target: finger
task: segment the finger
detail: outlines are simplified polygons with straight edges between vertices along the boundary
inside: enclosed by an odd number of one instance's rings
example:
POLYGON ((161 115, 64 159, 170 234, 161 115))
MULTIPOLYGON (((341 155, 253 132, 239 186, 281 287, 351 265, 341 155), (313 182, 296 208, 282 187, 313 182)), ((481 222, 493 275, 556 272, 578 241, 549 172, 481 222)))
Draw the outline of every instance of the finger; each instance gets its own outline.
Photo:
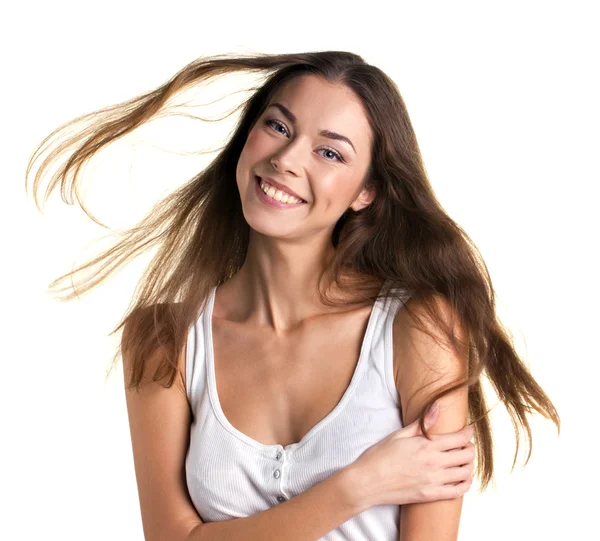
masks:
POLYGON ((421 431, 419 422, 421 421, 418 417, 417 419, 408 425, 396 431, 397 436, 402 437, 411 437, 415 436, 422 435, 422 431, 421 431))
POLYGON ((462 497, 471 487, 473 482, 473 479, 470 475, 469 478, 456 484, 452 485, 443 485, 440 491, 441 495, 442 495, 440 499, 454 499, 462 497))
POLYGON ((465 481, 473 477, 474 464, 471 462, 464 465, 455 467, 446 468, 440 475, 443 484, 453 484, 465 481))
POLYGON ((460 448, 466 445, 473 436, 473 429, 469 424, 459 431, 446 434, 442 434, 432 435, 432 439, 434 443, 434 448, 441 451, 460 448))
POLYGON ((472 479, 470 476, 469 479, 461 482, 450 484, 440 485, 436 487, 432 487, 427 493, 426 501, 433 501, 455 499, 463 496, 469 489, 472 485, 472 479))
POLYGON ((429 409, 426 413, 424 418, 424 422, 425 426, 428 430, 434 425, 438 418, 439 410, 439 405, 436 401, 429 409))
POLYGON ((463 448, 452 449, 447 451, 442 451, 440 455, 440 460, 443 467, 450 467, 459 466, 474 461, 474 446, 472 442, 468 442, 463 448))

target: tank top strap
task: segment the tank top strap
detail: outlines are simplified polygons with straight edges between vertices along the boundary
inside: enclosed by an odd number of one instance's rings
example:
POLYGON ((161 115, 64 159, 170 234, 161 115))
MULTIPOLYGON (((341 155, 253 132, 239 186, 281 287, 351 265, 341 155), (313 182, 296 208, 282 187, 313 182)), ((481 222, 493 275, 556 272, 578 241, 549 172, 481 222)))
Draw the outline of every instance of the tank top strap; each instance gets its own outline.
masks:
POLYGON ((381 295, 375 303, 374 308, 373 328, 367 346, 370 350, 369 363, 373 374, 378 374, 377 380, 381 383, 381 387, 375 386, 370 389, 372 395, 372 403, 380 403, 380 409, 387 410, 392 403, 392 409, 400 407, 400 400, 395 383, 394 355, 393 350, 393 325, 398 312, 410 298, 410 294, 403 290, 396 288, 392 288, 386 283, 381 291, 381 295), (385 389, 393 401, 387 402, 385 389))
POLYGON ((386 281, 383 286, 381 292, 382 296, 377 301, 378 306, 385 314, 384 318, 382 318, 381 324, 385 325, 390 318, 394 319, 398 311, 408 301, 411 296, 410 292, 404 289, 391 287, 389 281, 386 281))
POLYGON ((211 300, 216 290, 214 286, 209 295, 205 308, 201 311, 188 330, 186 350, 186 389, 188 400, 193 412, 197 411, 198 402, 202 397, 206 388, 205 329, 205 319, 206 307, 211 300))

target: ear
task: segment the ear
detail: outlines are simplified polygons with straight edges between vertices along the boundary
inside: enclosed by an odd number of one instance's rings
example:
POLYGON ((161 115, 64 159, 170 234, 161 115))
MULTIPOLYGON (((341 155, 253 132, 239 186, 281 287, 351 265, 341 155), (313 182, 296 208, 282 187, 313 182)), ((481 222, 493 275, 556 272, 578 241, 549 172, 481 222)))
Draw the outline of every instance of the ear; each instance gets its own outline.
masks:
POLYGON ((357 197, 351 205, 350 208, 356 212, 366 207, 372 202, 375 197, 376 193, 374 188, 364 188, 357 197))

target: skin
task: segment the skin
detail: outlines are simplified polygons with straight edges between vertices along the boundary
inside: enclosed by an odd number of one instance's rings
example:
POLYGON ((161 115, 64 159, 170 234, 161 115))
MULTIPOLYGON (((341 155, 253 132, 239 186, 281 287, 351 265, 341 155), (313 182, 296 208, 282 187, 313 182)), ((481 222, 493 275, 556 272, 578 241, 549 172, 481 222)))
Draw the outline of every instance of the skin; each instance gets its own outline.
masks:
MULTIPOLYGON (((251 229, 246 261, 238 273, 218 288, 213 312, 218 392, 225 415, 238 430, 265 444, 296 442, 335 406, 348 384, 355 366, 341 361, 356 358, 370 307, 339 313, 339 309, 323 306, 317 293, 317 278, 333 248, 329 239, 337 221, 347 209, 360 210, 372 202, 376 194, 361 187, 371 159, 372 132, 360 100, 347 88, 308 74, 282 86, 269 103, 281 103, 297 117, 294 124, 277 107, 268 107, 249 133, 236 168, 236 180, 244 215, 251 229), (272 177, 301 196, 307 203, 284 211, 265 204, 256 193, 255 176, 272 177), (318 135, 324 129, 348 136, 354 146, 318 135), (341 360, 316 366, 311 360, 316 350, 324 358, 341 360), (281 411, 279 424, 266 420, 265 411, 281 411), (278 374, 294 373, 291 382, 278 374), (290 370, 269 369, 286 365, 290 370)), ((414 421, 428 396, 417 389, 427 382, 429 392, 466 373, 467 356, 441 347, 426 335, 412 328, 405 312, 401 309, 393 325, 394 371, 398 393, 402 397, 401 414, 405 427, 414 421)), ((456 541, 462 504, 461 499, 402 505, 399 536, 402 541, 456 541)), ((467 421, 467 393, 463 389, 440 400, 440 413, 431 434, 442 434, 460 430, 467 421)), ((450 316, 449 308, 440 299, 442 311, 450 316)))
POLYGON ((251 229, 247 258, 241 270, 230 280, 219 288, 222 302, 227 306, 227 299, 235 299, 236 309, 243 312, 246 323, 278 332, 293 328, 302 321, 331 309, 322 305, 318 298, 316 278, 332 248, 330 238, 336 222, 348 208, 359 210, 371 202, 376 194, 360 188, 371 159, 371 130, 360 100, 345 86, 327 82, 312 74, 289 82, 274 95, 270 103, 281 103, 298 118, 294 124, 276 107, 268 107, 249 133, 236 168, 236 177, 244 215, 251 229), (260 201, 255 191, 255 175, 274 178, 300 195, 307 203, 293 209, 278 210, 260 201), (348 143, 330 139, 318 134, 323 128, 347 136, 352 141, 355 151, 348 143), (343 163, 335 155, 336 151, 344 158, 343 163))
MULTIPOLYGON (((329 240, 336 221, 349 207, 358 210, 373 201, 374 194, 360 188, 369 165, 372 134, 360 102, 348 89, 309 75, 290 82, 272 98, 292 111, 298 120, 294 125, 276 108, 267 109, 250 132, 237 165, 236 178, 244 215, 251 229, 247 258, 241 270, 217 289, 212 317, 218 397, 227 420, 243 433, 265 444, 298 442, 316 423, 332 410, 351 381, 370 307, 340 313, 319 303, 316 278, 332 248, 329 240), (307 203, 293 209, 278 210, 259 201, 253 175, 270 176, 297 192, 307 203), (357 153, 347 144, 317 135, 322 128, 350 137, 357 153), (340 153, 346 161, 340 163, 326 146, 340 153), (282 122, 265 125, 268 118, 282 122)), ((239 529, 238 521, 223 521, 204 529, 180 476, 188 445, 191 412, 185 392, 185 349, 178 363, 184 386, 167 389, 147 379, 144 392, 128 391, 126 395, 145 535, 150 539, 203 539, 239 529), (157 422, 165 430, 156 430, 157 422)), ((403 401, 401 413, 405 426, 413 421, 425 397, 414 393, 421 383, 430 379, 439 386, 438 376, 459 374, 464 363, 413 330, 401 309, 394 325, 394 363, 397 389, 403 401), (402 369, 396 371, 395 358, 402 359, 402 369)), ((461 500, 403 505, 399 533, 401 541, 456 541, 461 500)), ((340 518, 340 483, 335 484, 320 484, 298 497, 295 506, 287 508, 289 524, 300 524, 310 514, 317 529, 340 518)), ((465 423, 466 395, 444 399, 433 433, 448 432, 461 428, 465 423)), ((272 531, 264 521, 278 512, 278 505, 265 516, 259 512, 243 523, 246 531, 272 531)), ((153 374, 161 360, 160 349, 149 361, 148 374, 153 374)), ((124 355, 124 376, 130 367, 124 355)))

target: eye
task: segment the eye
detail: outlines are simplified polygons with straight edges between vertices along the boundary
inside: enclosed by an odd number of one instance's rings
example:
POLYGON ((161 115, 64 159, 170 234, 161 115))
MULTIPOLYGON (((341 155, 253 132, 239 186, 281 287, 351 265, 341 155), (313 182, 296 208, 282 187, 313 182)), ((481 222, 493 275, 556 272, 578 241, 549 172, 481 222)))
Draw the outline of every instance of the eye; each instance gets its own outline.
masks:
POLYGON ((329 152, 333 153, 338 160, 342 162, 344 161, 340 154, 338 152, 331 148, 327 147, 324 147, 318 150, 322 151, 329 152))
MULTIPOLYGON (((271 126, 274 124, 277 126, 283 127, 285 130, 285 126, 280 122, 274 119, 267 119, 265 122, 266 125, 271 126)), ((280 131, 279 133, 281 133, 280 131)))
MULTIPOLYGON (((336 158, 339 162, 344 162, 344 160, 340 153, 333 149, 329 147, 322 147, 319 151, 331 152, 336 158)), ((267 119, 264 124, 270 126, 281 127, 287 131, 284 124, 279 121, 275 119, 267 119)), ((334 161, 329 159, 328 161, 334 161)), ((281 131, 277 133, 282 133, 281 131)))

